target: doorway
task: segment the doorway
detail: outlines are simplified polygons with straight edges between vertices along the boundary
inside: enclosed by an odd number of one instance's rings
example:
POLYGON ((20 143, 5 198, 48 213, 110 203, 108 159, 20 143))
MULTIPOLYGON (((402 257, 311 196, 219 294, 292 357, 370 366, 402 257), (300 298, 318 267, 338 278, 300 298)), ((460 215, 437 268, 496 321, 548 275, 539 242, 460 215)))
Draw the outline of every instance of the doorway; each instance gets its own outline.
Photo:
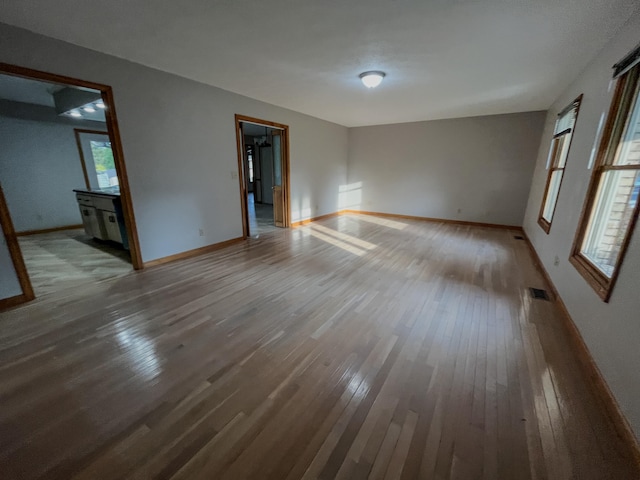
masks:
POLYGON ((0 167, 0 215, 5 251, 1 253, 13 263, 16 279, 3 276, 0 291, 0 308, 16 305, 56 291, 98 281, 143 268, 111 88, 107 86, 0 63, 0 103, 3 109, 0 118, 0 131, 4 160, 0 167))
POLYGON ((290 227, 289 141, 289 127, 286 125, 236 114, 236 129, 239 175, 243 220, 243 237, 256 237, 277 229, 290 227))

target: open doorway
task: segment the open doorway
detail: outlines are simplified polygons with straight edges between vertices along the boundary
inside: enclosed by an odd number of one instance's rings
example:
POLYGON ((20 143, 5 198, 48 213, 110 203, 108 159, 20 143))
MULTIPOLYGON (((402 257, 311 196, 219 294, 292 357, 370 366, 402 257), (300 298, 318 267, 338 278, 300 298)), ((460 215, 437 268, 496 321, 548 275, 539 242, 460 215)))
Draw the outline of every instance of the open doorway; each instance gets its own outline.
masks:
POLYGON ((0 63, 0 189, 0 209, 4 239, 20 284, 21 293, 0 291, 0 307, 15 304, 55 292, 121 275, 142 267, 129 190, 110 87, 8 65, 0 63))
POLYGON ((244 237, 257 237, 274 229, 290 227, 288 126, 263 120, 236 115, 236 126, 242 207, 244 237))

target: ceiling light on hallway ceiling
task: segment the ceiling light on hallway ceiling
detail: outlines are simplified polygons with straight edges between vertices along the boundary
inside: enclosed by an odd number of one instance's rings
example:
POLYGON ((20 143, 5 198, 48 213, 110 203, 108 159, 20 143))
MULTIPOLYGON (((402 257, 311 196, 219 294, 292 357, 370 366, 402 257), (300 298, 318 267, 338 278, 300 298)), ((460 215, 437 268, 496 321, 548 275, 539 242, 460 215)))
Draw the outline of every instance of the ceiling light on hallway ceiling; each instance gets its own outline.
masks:
POLYGON ((83 109, 85 112, 92 113, 96 111, 94 107, 92 105, 88 105, 83 108, 83 109))
POLYGON ((374 88, 378 86, 386 75, 383 71, 368 71, 360 74, 359 77, 364 85, 368 88, 374 88))
POLYGON ((104 103, 102 101, 98 101, 95 105, 97 108, 104 109, 106 108, 104 103))
POLYGON ((69 112, 69 115, 76 118, 82 117, 82 115, 79 111, 75 110, 69 112))

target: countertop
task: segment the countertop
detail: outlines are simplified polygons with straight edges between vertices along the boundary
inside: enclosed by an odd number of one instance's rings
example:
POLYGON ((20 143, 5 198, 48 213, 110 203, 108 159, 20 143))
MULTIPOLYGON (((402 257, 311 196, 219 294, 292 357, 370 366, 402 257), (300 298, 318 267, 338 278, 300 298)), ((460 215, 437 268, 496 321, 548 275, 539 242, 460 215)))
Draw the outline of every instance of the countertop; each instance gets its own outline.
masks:
POLYGON ((120 190, 118 186, 103 188, 93 189, 75 189, 72 191, 79 193, 93 195, 97 195, 113 197, 120 197, 120 190))

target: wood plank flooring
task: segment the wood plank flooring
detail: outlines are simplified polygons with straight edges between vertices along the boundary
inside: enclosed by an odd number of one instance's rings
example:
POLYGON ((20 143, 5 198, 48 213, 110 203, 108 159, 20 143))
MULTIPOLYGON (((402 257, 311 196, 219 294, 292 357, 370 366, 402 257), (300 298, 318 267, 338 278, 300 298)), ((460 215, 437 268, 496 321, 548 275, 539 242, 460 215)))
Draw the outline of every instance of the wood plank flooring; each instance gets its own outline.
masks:
POLYGON ((81 228, 50 233, 17 237, 36 297, 84 285, 89 282, 96 282, 130 273, 133 269, 129 252, 109 243, 98 241, 87 236, 81 228))
POLYGON ((523 241, 514 239, 516 231, 346 215, 292 230, 279 230, 211 254, 91 284, 0 314, 0 476, 4 479, 461 479, 640 479, 576 360, 555 303, 530 298, 528 287, 546 288, 523 241))

